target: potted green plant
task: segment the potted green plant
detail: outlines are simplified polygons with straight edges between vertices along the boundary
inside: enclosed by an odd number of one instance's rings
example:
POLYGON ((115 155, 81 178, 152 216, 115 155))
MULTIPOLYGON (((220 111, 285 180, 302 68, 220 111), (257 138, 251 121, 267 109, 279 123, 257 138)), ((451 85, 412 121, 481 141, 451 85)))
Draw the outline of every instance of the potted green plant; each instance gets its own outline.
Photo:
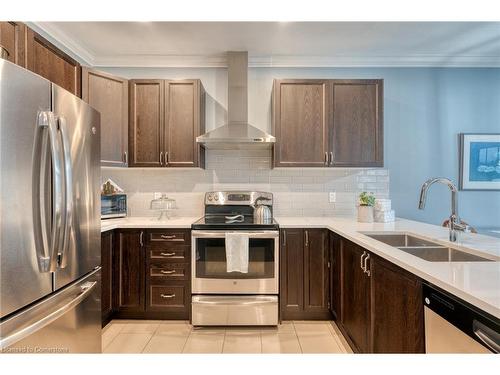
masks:
POLYGON ((373 193, 362 192, 359 196, 358 205, 358 221, 361 222, 369 223, 373 222, 373 207, 375 203, 375 198, 373 193))

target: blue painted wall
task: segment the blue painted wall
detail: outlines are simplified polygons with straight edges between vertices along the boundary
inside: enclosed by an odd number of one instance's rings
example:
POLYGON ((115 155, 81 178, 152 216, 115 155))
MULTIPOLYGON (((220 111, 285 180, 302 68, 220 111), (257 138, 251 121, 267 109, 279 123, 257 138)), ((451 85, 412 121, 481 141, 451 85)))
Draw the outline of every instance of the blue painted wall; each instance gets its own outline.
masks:
MULTIPOLYGON (((417 209, 420 186, 426 179, 436 176, 449 177, 458 184, 458 133, 500 133, 500 69, 472 68, 322 68, 250 68, 249 73, 249 122, 266 131, 271 131, 271 91, 273 78, 384 78, 385 167, 390 170, 390 193, 397 216, 439 224, 450 215, 450 194, 447 187, 434 185, 429 192, 426 209, 422 211, 417 209)), ((224 123, 225 111, 227 100, 227 77, 225 69, 150 68, 107 68, 109 72, 130 78, 201 78, 207 91, 207 131, 224 123)), ((459 214, 472 225, 478 227, 500 227, 500 191, 461 191, 459 195, 459 214)))

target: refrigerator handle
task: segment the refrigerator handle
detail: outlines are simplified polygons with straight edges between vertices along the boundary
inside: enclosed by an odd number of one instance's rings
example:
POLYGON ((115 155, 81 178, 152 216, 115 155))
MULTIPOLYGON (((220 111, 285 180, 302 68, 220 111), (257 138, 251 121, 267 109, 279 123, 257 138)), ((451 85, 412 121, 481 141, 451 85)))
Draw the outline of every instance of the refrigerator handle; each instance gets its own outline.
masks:
POLYGON ((72 230, 73 228, 73 188, 72 184, 73 178, 72 169, 72 165, 69 140, 67 136, 67 124, 64 117, 59 117, 58 120, 59 130, 61 134, 63 159, 64 173, 63 185, 64 187, 64 195, 66 200, 64 216, 63 236, 63 241, 60 254, 59 265, 60 268, 65 268, 67 264, 67 254, 69 249, 72 230))
POLYGON ((30 335, 45 327, 59 318, 73 308, 78 305, 89 296, 96 286, 98 281, 89 281, 79 286, 79 293, 75 296, 74 296, 66 303, 42 318, 35 320, 34 323, 15 331, 11 334, 0 339, 0 350, 4 349, 30 335))
POLYGON ((33 156, 33 161, 34 165, 32 179, 33 187, 33 216, 36 240, 35 245, 40 272, 55 272, 57 265, 57 256, 61 243, 61 230, 63 222, 63 213, 65 206, 62 183, 61 149, 58 134, 57 124, 53 113, 49 111, 42 111, 38 113, 37 126, 33 156), (46 164, 45 156, 45 152, 43 137, 47 135, 50 145, 50 150, 53 182, 52 187, 53 198, 52 219, 52 229, 49 238, 48 229, 45 220, 45 210, 42 211, 42 198, 44 204, 49 194, 45 191, 41 195, 40 186, 45 184, 41 177, 41 164, 46 164))

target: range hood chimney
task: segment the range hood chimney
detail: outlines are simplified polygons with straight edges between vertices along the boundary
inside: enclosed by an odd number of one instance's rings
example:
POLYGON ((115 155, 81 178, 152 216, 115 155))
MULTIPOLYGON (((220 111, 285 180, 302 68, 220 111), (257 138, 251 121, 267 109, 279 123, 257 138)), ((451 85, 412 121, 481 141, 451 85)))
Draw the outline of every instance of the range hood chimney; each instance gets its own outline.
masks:
POLYGON ((248 52, 237 52, 232 51, 227 52, 228 70, 228 123, 204 134, 198 137, 196 141, 204 147, 208 149, 248 149, 261 148, 270 149, 275 142, 275 137, 249 124, 248 123, 248 80, 247 76, 248 68, 248 52))

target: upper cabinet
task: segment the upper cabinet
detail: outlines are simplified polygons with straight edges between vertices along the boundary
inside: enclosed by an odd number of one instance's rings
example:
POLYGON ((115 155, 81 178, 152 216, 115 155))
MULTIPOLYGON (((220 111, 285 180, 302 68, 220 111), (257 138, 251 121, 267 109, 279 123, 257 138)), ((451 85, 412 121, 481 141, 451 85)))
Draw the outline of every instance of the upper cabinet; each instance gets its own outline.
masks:
POLYGON ((326 165, 328 149, 329 115, 329 99, 330 95, 329 84, 327 80, 275 80, 273 98, 273 128, 276 139, 274 150, 274 165, 278 167, 321 167, 326 165))
POLYGON ((77 96, 81 96, 81 67, 79 63, 32 30, 27 27, 26 38, 26 68, 62 87, 77 96))
POLYGON ((93 107, 101 113, 101 165, 106 166, 127 166, 128 162, 128 80, 95 70, 84 67, 82 70, 82 98, 93 107))
POLYGON ((130 92, 129 145, 130 157, 129 166, 146 167, 204 167, 204 156, 201 148, 196 142, 196 137, 204 133, 204 90, 200 80, 182 80, 178 81, 158 80, 130 80, 130 92))
POLYGON ((20 66, 25 67, 25 45, 26 41, 25 39, 26 27, 23 23, 7 21, 2 21, 0 24, 0 45, 8 52, 7 60, 20 66))
POLYGON ((331 108, 332 118, 330 137, 330 150, 331 154, 329 162, 331 166, 346 167, 383 167, 383 80, 333 80, 331 84, 332 96, 332 104, 331 108))
POLYGON ((273 127, 276 143, 274 150, 274 167, 374 167, 383 166, 383 80, 340 80, 294 79, 292 80, 275 80, 273 90, 273 127))

